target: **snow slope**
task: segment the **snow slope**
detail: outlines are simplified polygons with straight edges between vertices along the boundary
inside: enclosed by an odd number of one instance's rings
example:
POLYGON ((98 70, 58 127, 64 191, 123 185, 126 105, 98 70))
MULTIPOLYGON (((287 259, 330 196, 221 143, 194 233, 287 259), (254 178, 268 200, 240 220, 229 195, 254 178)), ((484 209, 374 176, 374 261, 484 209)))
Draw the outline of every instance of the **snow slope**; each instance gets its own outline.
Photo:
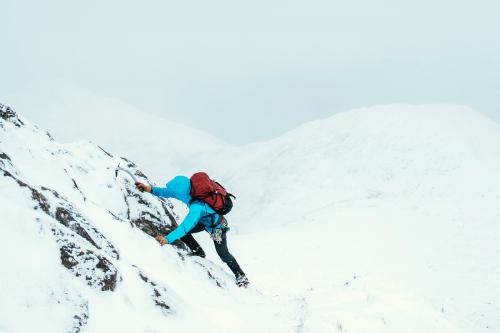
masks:
POLYGON ((115 157, 98 146, 87 142, 60 144, 53 140, 49 134, 36 128, 5 105, 0 105, 0 184, 2 217, 0 247, 1 278, 0 289, 0 332, 103 332, 107 331, 140 332, 184 331, 231 332, 245 328, 254 331, 288 331, 294 323, 285 317, 294 317, 294 309, 252 291, 239 291, 234 284, 234 278, 208 260, 185 257, 184 244, 161 248, 153 238, 156 234, 164 234, 173 228, 186 209, 175 204, 137 191, 128 176, 114 173, 118 164, 134 173, 140 179, 148 181, 147 177, 130 161, 115 157), (225 316, 226 309, 232 309, 237 316, 225 316), (279 312, 282 319, 273 320, 279 312))
POLYGON ((393 105, 355 110, 304 125, 271 142, 259 143, 242 148, 237 158, 227 158, 232 175, 226 181, 237 195, 240 204, 231 219, 240 233, 233 242, 251 266, 250 271, 257 271, 254 281, 281 295, 295 289, 313 311, 306 318, 303 330, 313 332, 333 331, 337 326, 352 332, 385 332, 500 331, 500 227, 497 223, 500 219, 500 126, 466 107, 438 105, 417 106, 393 105), (293 258, 283 263, 283 257, 293 258))
MULTIPOLYGON (((202 168, 224 183, 238 198, 229 219, 232 230, 229 236, 230 247, 253 282, 252 290, 237 291, 205 235, 196 236, 209 254, 210 261, 193 262, 172 248, 159 248, 152 239, 132 225, 146 226, 136 218, 147 216, 161 226, 159 219, 169 222, 169 214, 179 219, 185 212, 185 207, 166 202, 167 210, 153 198, 135 191, 124 176, 114 180, 113 168, 121 159, 109 156, 90 143, 59 144, 46 138, 40 130, 12 127, 11 121, 4 122, 0 148, 9 156, 19 175, 35 188, 52 187, 65 196, 110 242, 119 253, 119 259, 107 255, 122 279, 112 293, 82 284, 61 265, 50 234, 33 221, 32 199, 23 206, 20 199, 9 195, 17 185, 12 184, 1 196, 9 197, 10 223, 4 224, 6 239, 2 254, 19 243, 46 242, 39 254, 47 272, 41 280, 8 278, 10 294, 23 294, 17 308, 0 320, 0 331, 15 332, 15 324, 7 321, 22 309, 25 316, 44 315, 44 310, 28 311, 29 294, 33 291, 42 306, 51 306, 59 317, 50 322, 52 331, 58 331, 65 319, 69 323, 79 304, 87 304, 88 324, 82 325, 83 331, 100 332, 105 327, 130 331, 153 332, 165 329, 276 332, 495 332, 500 330, 500 267, 499 220, 500 178, 496 173, 500 166, 500 127, 471 109, 457 106, 433 105, 422 106, 392 105, 355 110, 304 125, 272 141, 237 147, 214 141, 200 147, 198 140, 203 134, 183 127, 178 137, 184 137, 182 153, 163 154, 155 131, 134 135, 132 144, 127 137, 130 129, 116 126, 113 139, 98 129, 101 144, 126 154, 130 144, 130 153, 158 183, 163 183, 177 171, 187 174, 202 168), (164 316, 152 304, 133 264, 165 286, 173 312, 164 316), (142 211, 151 209, 142 204, 140 198, 157 208, 154 218, 142 211), (72 297, 56 306, 49 303, 66 293, 72 297), (26 216, 22 232, 16 229, 18 216, 26 216), (219 289, 206 273, 207 268, 224 287, 219 289), (132 215, 128 216, 126 203, 133 199, 132 215)), ((0 258, 8 262, 9 272, 28 276, 38 269, 33 265, 19 265, 17 260, 0 258)), ((143 119, 143 114, 123 112, 120 116, 122 123, 132 123, 135 116, 143 119)), ((173 132, 176 125, 158 119, 165 133, 173 132)), ((31 262, 29 244, 22 262, 31 262)), ((172 137, 161 143, 176 146, 176 138, 172 137)), ((91 131, 82 121, 81 136, 91 131)), ((2 315, 8 303, 0 303, 2 315)))

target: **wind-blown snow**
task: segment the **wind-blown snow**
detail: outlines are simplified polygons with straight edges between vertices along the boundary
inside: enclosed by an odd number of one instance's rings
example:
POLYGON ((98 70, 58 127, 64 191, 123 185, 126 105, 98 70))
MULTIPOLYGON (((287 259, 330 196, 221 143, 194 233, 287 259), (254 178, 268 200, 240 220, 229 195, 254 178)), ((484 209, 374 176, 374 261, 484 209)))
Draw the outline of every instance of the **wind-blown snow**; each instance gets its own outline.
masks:
MULTIPOLYGON (((1 151, 9 156, 19 177, 35 188, 53 187, 119 251, 119 259, 107 256, 120 275, 115 291, 102 291, 83 282, 60 264, 58 248, 42 220, 51 218, 32 209, 31 200, 9 179, 0 177, 3 209, 1 261, 7 263, 3 267, 2 299, 17 299, 13 302, 0 301, 0 332, 22 332, 16 318, 32 318, 22 324, 41 327, 46 331, 65 331, 75 323, 74 313, 87 313, 82 332, 101 332, 106 329, 139 332, 170 330, 236 332, 489 332, 500 330, 500 225, 500 176, 500 127, 468 107, 437 105, 418 106, 394 105, 355 110, 304 125, 272 141, 234 147, 157 118, 153 127, 160 130, 133 133, 133 126, 115 126, 111 136, 100 130, 92 132, 102 146, 132 156, 161 184, 178 172, 188 173, 205 169, 238 196, 230 216, 229 247, 253 282, 250 290, 237 290, 205 235, 196 236, 209 254, 210 261, 182 257, 182 251, 171 247, 160 248, 151 237, 141 231, 140 213, 162 226, 158 218, 168 220, 160 202, 146 194, 137 193, 124 174, 114 180, 114 166, 127 161, 109 156, 98 147, 85 142, 62 144, 50 140, 43 132, 27 126, 18 128, 8 121, 0 131, 1 151), (163 295, 160 301, 170 306, 166 309, 154 304, 155 287, 163 295), (161 133, 176 133, 161 139, 161 133), (32 253, 39 247, 35 263, 32 253), (165 154, 163 147, 175 147, 165 154), (38 263, 45 268, 40 276, 38 263), (151 206, 141 205, 141 197, 151 206), (207 269, 216 280, 208 278, 207 269)), ((186 209, 175 202, 165 202, 171 215, 181 219, 186 209)), ((132 124, 137 118, 146 119, 142 113, 120 113, 120 124, 132 124)), ((81 135, 91 130, 82 120, 81 135)), ((100 116, 110 125, 116 117, 100 116)))

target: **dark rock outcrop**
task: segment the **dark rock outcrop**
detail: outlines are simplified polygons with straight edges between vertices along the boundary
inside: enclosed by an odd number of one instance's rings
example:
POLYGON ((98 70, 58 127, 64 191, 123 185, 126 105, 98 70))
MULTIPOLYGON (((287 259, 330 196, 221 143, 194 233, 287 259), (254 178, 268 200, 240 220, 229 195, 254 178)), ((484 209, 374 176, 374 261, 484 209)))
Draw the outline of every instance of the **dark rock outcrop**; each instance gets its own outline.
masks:
POLYGON ((34 203, 34 209, 40 209, 55 221, 51 226, 51 230, 60 248, 61 263, 76 276, 84 279, 88 285, 99 288, 104 291, 113 291, 119 280, 119 272, 105 255, 98 254, 96 250, 101 250, 114 259, 120 258, 118 252, 111 243, 90 224, 70 203, 65 201, 56 191, 45 188, 38 190, 30 186, 5 169, 0 168, 3 176, 11 178, 21 190, 28 190, 34 203))
MULTIPOLYGON (((83 278, 89 286, 100 288, 103 291, 114 291, 119 280, 119 275, 117 270, 108 259, 88 249, 84 249, 72 242, 58 240, 58 243, 63 244, 60 248, 60 253, 62 265, 72 272, 75 276, 83 278)), ((62 236, 58 231, 53 230, 54 234, 62 236)))
MULTIPOLYGON (((155 197, 150 194, 139 192, 131 182, 125 180, 120 184, 121 188, 124 193, 124 198, 127 208, 126 217, 133 225, 145 233, 152 237, 159 235, 163 235, 167 234, 177 227, 177 222, 173 212, 173 206, 167 201, 161 198, 155 197)), ((136 175, 140 181, 150 184, 153 184, 141 171, 137 169, 134 163, 124 159, 127 163, 122 167, 128 169, 131 173, 136 175)), ((176 241, 172 245, 181 250, 187 250, 186 245, 180 241, 176 241)))
POLYGON ((160 309, 164 315, 168 315, 173 312, 171 308, 168 304, 167 291, 166 287, 163 286, 159 283, 154 281, 143 271, 134 266, 137 270, 139 276, 142 281, 144 281, 149 288, 151 292, 151 296, 153 300, 155 305, 160 308, 160 309))
POLYGON ((17 127, 20 127, 24 125, 23 121, 19 119, 18 115, 8 106, 1 103, 0 104, 0 118, 13 124, 17 127))

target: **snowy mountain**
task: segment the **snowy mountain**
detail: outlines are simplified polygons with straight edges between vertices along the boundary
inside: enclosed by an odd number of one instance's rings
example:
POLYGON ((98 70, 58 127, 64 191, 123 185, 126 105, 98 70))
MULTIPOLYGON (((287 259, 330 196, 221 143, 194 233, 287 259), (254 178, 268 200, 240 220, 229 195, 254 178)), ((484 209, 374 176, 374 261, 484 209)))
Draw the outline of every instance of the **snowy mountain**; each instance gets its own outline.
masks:
POLYGON ((160 332, 165 330, 243 332, 493 332, 500 330, 500 242, 500 205, 500 127, 471 109, 457 106, 420 106, 394 105, 355 110, 304 125, 271 141, 239 147, 226 144, 205 134, 137 111, 120 113, 115 103, 92 116, 78 121, 78 135, 55 116, 53 123, 59 135, 90 137, 105 149, 88 142, 61 144, 4 105, 1 109, 0 138, 2 210, 0 332, 45 331, 49 332, 121 330, 127 332, 160 332), (114 172, 118 163, 148 183, 163 183, 175 174, 206 170, 237 195, 234 211, 228 216, 232 230, 229 236, 230 247, 249 276, 253 288, 239 291, 215 254, 207 236, 196 236, 208 253, 209 260, 186 258, 182 243, 174 247, 159 247, 151 236, 171 229, 187 212, 177 201, 162 200, 137 191, 126 174, 114 172), (137 119, 146 120, 153 130, 135 132, 137 119), (127 159, 114 156, 115 150, 138 161, 142 169, 127 159))
POLYGON ((337 321, 347 331, 441 332, 446 330, 471 332, 500 330, 500 263, 499 225, 500 215, 500 127, 477 112, 464 107, 437 105, 420 106, 392 105, 355 110, 304 125, 272 141, 243 147, 238 157, 226 158, 221 166, 231 177, 226 180, 238 195, 239 205, 232 218, 240 233, 234 242, 240 251, 251 248, 252 255, 244 259, 252 264, 252 270, 266 271, 266 276, 256 275, 257 283, 279 294, 312 288, 305 298, 309 307, 314 309, 305 324, 306 331, 317 332, 330 331, 337 321), (346 293, 340 286, 348 282, 360 294, 346 293), (294 258, 287 264, 276 265, 284 256, 294 258), (271 245, 262 248, 251 246, 257 242, 271 245), (439 318, 452 327, 438 326, 439 318))
POLYGON ((315 214, 321 216, 328 207, 348 202, 374 200, 395 201, 399 204, 428 211, 435 211, 435 204, 439 200, 441 213, 448 212, 454 217, 459 206, 461 216, 470 212, 472 219, 479 205, 489 205, 497 198, 500 181, 497 172, 500 162, 500 127, 477 112, 461 106, 432 105, 426 106, 393 105, 354 110, 322 120, 306 124, 272 141, 250 145, 239 150, 237 154, 233 151, 228 152, 218 168, 210 165, 211 170, 223 168, 226 173, 235 175, 237 191, 244 199, 246 208, 251 210, 242 214, 242 219, 256 219, 255 223, 272 220, 278 206, 287 208, 280 215, 281 221, 295 221, 315 214))
POLYGON ((0 310, 0 332, 100 332, 107 331, 146 332, 163 331, 166 327, 177 330, 232 331, 240 326, 263 332, 263 327, 279 331, 291 325, 285 321, 271 323, 274 313, 281 310, 276 303, 250 291, 242 294, 234 284, 234 278, 208 260, 185 257, 184 244, 161 248, 152 237, 170 231, 185 211, 174 203, 138 192, 126 174, 114 172, 118 165, 129 170, 142 180, 148 182, 147 177, 130 161, 112 155, 98 146, 87 142, 60 144, 54 141, 48 133, 36 128, 5 105, 0 105, 0 166, 2 174, 0 181, 2 221, 1 226, 0 257, 2 276, 0 310), (242 314, 229 322, 221 322, 221 315, 228 309, 237 309, 242 314), (248 322, 256 316, 269 319, 265 326, 261 321, 248 322), (258 300, 260 308, 252 307, 258 300))

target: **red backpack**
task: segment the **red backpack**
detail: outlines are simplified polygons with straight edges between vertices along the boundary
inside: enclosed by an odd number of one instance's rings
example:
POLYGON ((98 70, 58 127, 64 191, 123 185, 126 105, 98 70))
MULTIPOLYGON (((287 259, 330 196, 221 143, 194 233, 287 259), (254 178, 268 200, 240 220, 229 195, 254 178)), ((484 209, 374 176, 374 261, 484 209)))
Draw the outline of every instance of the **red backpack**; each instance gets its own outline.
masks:
POLYGON ((192 198, 192 201, 199 200, 203 201, 210 205, 218 214, 225 215, 231 211, 233 204, 231 197, 235 199, 235 196, 227 192, 225 188, 217 182, 209 178, 207 174, 203 172, 199 172, 192 175, 191 179, 191 189, 190 193, 192 198))

